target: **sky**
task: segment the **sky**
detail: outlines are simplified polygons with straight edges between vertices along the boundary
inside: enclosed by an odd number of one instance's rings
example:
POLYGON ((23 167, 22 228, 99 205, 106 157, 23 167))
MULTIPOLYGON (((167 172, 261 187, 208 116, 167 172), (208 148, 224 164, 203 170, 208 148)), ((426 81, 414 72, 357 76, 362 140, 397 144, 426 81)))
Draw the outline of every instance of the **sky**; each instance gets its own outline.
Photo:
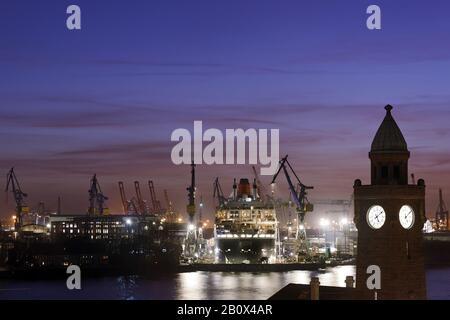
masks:
MULTIPOLYGON (((304 183, 315 186, 309 199, 350 199, 354 180, 358 178, 369 184, 369 164, 368 153, 372 139, 385 114, 384 105, 394 105, 393 114, 403 132, 411 152, 410 171, 427 183, 427 215, 433 215, 437 205, 438 188, 442 186, 446 199, 450 194, 450 94, 448 87, 450 76, 450 3, 446 1, 376 1, 382 12, 382 30, 366 29, 366 8, 375 2, 359 0, 350 1, 184 0, 125 1, 75 0, 32 1, 4 0, 0 4, 0 170, 6 173, 13 165, 32 208, 43 200, 48 208, 56 208, 57 197, 61 195, 63 213, 85 213, 88 205, 89 179, 96 172, 112 212, 121 212, 117 181, 124 181, 128 197, 133 196, 132 181, 139 180, 148 199, 147 181, 152 178, 162 203, 164 188, 179 210, 184 213, 187 200, 186 189, 189 183, 189 166, 172 164, 170 154, 174 143, 170 141, 171 132, 178 128, 193 129, 193 120, 202 120, 204 128, 257 128, 280 129, 280 155, 286 154, 304 183), (82 30, 70 31, 66 28, 66 8, 73 3, 79 5, 82 13, 82 30)), ((231 193, 232 178, 253 177, 251 166, 201 166, 197 167, 197 197, 203 196, 208 214, 212 212, 212 187, 215 176, 219 176, 224 190, 231 193)), ((14 208, 11 198, 8 203, 0 200, 0 217, 10 216, 14 208)), ((286 194, 286 187, 281 181, 277 191, 281 195, 286 194)), ((270 184, 270 177, 261 177, 264 184, 270 184)))

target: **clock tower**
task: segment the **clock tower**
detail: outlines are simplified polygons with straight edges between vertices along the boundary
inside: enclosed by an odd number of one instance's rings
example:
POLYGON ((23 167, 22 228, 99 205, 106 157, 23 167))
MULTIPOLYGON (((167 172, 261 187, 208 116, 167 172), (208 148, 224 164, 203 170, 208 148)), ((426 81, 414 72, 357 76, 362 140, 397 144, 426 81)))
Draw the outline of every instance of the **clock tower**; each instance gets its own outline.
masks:
POLYGON ((392 105, 385 106, 386 115, 373 140, 369 156, 371 163, 371 185, 363 185, 360 179, 355 181, 354 188, 355 215, 354 219, 358 232, 358 239, 356 277, 356 287, 359 297, 363 299, 373 299, 376 295, 378 299, 426 299, 426 289, 423 250, 423 240, 422 231, 425 220, 425 183, 421 178, 416 185, 408 185, 408 162, 410 155, 407 145, 402 133, 392 115, 392 105), (372 273, 368 273, 368 267, 373 265, 380 267, 380 289, 369 290, 367 286, 367 280, 372 273))

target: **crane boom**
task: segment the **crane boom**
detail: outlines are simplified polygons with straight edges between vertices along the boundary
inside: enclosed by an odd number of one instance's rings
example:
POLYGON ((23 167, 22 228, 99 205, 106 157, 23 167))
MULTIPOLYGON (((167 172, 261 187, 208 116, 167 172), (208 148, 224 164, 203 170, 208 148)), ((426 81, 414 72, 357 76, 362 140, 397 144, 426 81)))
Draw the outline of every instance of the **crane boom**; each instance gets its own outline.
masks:
POLYGON ((159 211, 160 211, 158 202, 156 198, 156 192, 155 194, 154 184, 152 180, 149 180, 148 182, 150 194, 152 205, 154 213, 159 213, 159 211))
POLYGON ((135 187, 136 195, 138 203, 140 213, 142 214, 140 215, 146 215, 147 213, 147 208, 145 202, 142 197, 139 181, 135 181, 134 183, 135 187))
POLYGON ((123 181, 119 181, 118 186, 119 184, 119 188, 121 199, 123 209, 123 213, 126 214, 128 214, 129 208, 129 203, 126 197, 123 181))
POLYGON ((218 200, 218 205, 221 206, 225 204, 226 200, 226 199, 224 196, 218 177, 217 176, 214 182, 213 194, 213 198, 217 198, 218 200))

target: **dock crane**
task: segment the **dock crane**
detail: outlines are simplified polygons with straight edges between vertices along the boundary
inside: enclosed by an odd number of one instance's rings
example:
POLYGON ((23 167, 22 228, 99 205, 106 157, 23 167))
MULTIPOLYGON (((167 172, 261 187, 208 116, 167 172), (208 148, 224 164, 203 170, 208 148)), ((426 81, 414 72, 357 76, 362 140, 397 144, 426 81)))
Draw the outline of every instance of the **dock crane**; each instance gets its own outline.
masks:
POLYGON ((439 202, 438 207, 436 213, 435 221, 436 225, 436 229, 439 231, 445 231, 449 230, 449 212, 447 209, 443 199, 442 189, 439 189, 439 202))
POLYGON ((161 208, 160 203, 157 199, 153 181, 149 179, 148 183, 150 194, 153 210, 155 214, 157 214, 161 213, 161 208))
POLYGON ((134 183, 136 195, 137 200, 140 214, 143 215, 147 215, 148 213, 148 209, 147 205, 142 196, 139 181, 135 181, 134 183))
POLYGON ((139 211, 137 201, 134 197, 130 200, 127 199, 123 182, 119 180, 119 188, 121 199, 124 214, 139 214, 139 211))
POLYGON ((178 220, 177 219, 175 211, 173 204, 169 199, 168 192, 165 188, 164 191, 164 196, 166 204, 166 209, 165 213, 167 221, 173 223, 174 223, 178 220))
POLYGON ((216 177, 216 178, 213 185, 213 199, 216 199, 217 197, 218 203, 218 207, 221 207, 226 204, 226 199, 224 196, 218 177, 216 177))
POLYGON ((308 202, 307 195, 307 191, 312 189, 315 187, 304 185, 298 177, 288 160, 287 154, 279 163, 279 168, 272 180, 272 184, 274 184, 281 170, 284 172, 289 188, 292 198, 296 206, 296 211, 298 216, 297 239, 300 245, 299 250, 299 254, 307 254, 306 237, 306 232, 304 224, 304 218, 306 213, 313 211, 313 205, 308 202), (298 188, 297 191, 289 174, 288 170, 289 168, 296 180, 298 188))
POLYGON ((124 185, 122 181, 119 181, 118 183, 119 187, 119 191, 120 193, 123 210, 123 212, 125 215, 128 214, 130 206, 130 202, 127 200, 125 192, 124 185))
POLYGON ((24 200, 28 195, 21 190, 20 184, 16 176, 13 168, 11 168, 7 175, 7 179, 5 191, 6 193, 10 191, 13 195, 16 205, 15 229, 18 232, 23 225, 23 215, 29 214, 29 209, 24 200))
POLYGON ((188 216, 188 228, 186 237, 185 241, 184 252, 185 257, 192 257, 196 255, 197 251, 197 229, 195 225, 194 219, 196 211, 195 198, 196 185, 195 182, 195 165, 192 161, 191 168, 191 184, 187 187, 188 195, 188 204, 186 209, 188 216))
POLYGON ((196 210, 195 201, 195 193, 196 189, 195 178, 195 165, 193 162, 191 165, 191 183, 189 187, 187 187, 188 195, 188 200, 187 211, 189 218, 189 223, 192 224, 194 223, 194 218, 196 210))
POLYGON ((88 215, 94 216, 95 215, 104 215, 109 213, 109 209, 103 205, 105 204, 105 201, 109 199, 102 192, 96 175, 95 173, 91 179, 90 188, 88 191, 89 195, 89 202, 88 215))

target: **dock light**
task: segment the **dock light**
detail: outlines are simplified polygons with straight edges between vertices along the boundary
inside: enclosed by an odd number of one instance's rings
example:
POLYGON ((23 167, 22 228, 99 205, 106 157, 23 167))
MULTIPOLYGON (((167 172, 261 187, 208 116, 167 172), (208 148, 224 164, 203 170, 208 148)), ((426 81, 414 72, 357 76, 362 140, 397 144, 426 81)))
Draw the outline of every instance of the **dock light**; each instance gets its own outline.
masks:
POLYGON ((319 223, 321 227, 325 227, 329 226, 330 222, 328 219, 321 218, 319 222, 319 223))
POLYGON ((16 218, 16 215, 13 215, 12 218, 12 220, 16 220, 17 216, 16 218))
POLYGON ((203 223, 203 227, 207 227, 207 223, 205 223, 207 222, 203 223))
POLYGON ((178 218, 178 222, 182 222, 182 218, 178 218))
POLYGON ((193 224, 189 224, 188 226, 188 230, 191 231, 192 231, 196 228, 195 227, 193 224))
POLYGON ((131 225, 132 224, 132 220, 128 218, 129 219, 125 219, 127 220, 125 221, 127 225, 131 225))
POLYGON ((51 224, 49 223, 45 226, 49 229, 51 228, 51 224))
POLYGON ((304 230, 305 228, 305 226, 303 224, 299 226, 300 231, 301 230, 304 230))

